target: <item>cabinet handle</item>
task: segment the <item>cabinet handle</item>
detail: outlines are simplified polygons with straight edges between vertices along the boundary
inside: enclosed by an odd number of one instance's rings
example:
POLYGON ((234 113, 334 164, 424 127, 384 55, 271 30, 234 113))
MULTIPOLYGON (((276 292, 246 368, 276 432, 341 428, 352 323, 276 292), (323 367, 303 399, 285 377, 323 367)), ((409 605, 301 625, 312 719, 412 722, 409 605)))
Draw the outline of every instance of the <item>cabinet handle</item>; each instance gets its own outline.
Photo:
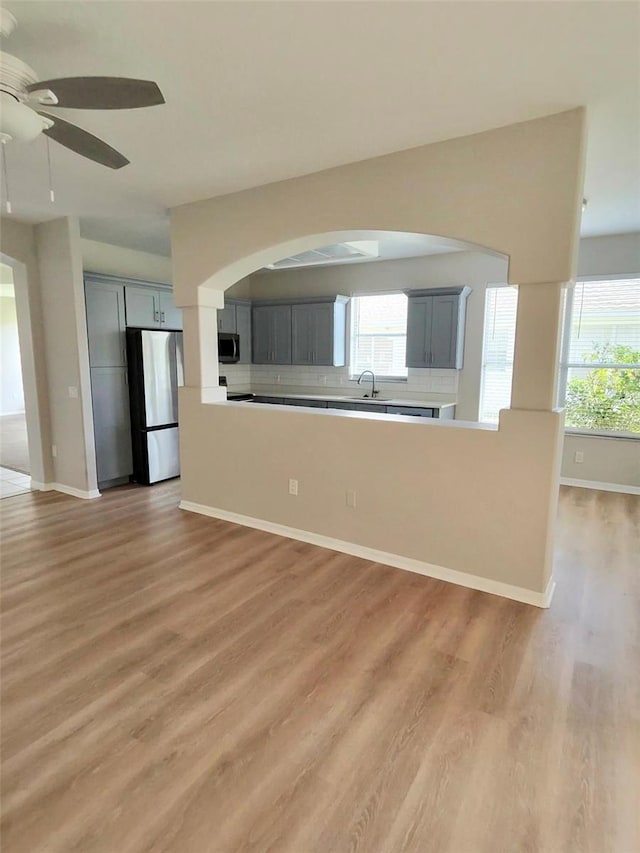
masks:
POLYGON ((165 312, 161 312, 161 322, 165 323, 165 312))

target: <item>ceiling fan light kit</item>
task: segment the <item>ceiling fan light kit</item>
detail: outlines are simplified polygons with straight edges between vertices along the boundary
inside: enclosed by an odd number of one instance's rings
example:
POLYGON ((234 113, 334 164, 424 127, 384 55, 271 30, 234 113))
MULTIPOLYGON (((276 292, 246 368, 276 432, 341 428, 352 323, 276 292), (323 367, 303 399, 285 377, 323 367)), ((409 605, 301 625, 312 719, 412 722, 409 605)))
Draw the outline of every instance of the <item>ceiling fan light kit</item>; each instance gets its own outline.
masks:
POLYGON ((5 144, 11 141, 24 142, 30 142, 34 140, 44 131, 50 128, 54 123, 52 119, 43 116, 38 113, 6 92, 0 90, 0 142, 5 144))

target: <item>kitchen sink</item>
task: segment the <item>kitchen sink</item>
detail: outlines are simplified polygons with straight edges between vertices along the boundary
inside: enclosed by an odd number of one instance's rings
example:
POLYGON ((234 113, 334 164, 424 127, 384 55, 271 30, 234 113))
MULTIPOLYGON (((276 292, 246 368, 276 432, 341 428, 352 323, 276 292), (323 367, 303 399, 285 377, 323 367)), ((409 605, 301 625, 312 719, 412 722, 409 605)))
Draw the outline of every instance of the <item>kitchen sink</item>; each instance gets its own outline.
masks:
POLYGON ((388 401, 384 398, 377 396, 373 398, 369 396, 359 396, 357 397, 345 397, 345 400, 370 403, 384 402, 388 401))

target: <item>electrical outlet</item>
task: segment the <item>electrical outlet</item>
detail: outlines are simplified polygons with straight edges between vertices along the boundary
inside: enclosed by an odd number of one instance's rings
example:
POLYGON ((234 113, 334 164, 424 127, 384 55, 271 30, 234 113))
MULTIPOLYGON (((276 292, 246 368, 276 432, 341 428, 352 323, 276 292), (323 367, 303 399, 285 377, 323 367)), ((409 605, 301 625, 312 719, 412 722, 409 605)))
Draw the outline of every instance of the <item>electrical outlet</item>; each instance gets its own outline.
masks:
POLYGON ((328 376, 324 375, 318 377, 318 384, 322 386, 326 386, 327 384, 327 377, 328 376))
POLYGON ((354 508, 356 507, 356 502, 357 494, 355 490, 346 490, 346 503, 347 507, 354 508))
POLYGON ((276 379, 276 383, 279 384, 281 383, 281 375, 277 375, 276 379))
POLYGON ((69 398, 72 398, 77 399, 78 397, 78 388, 75 386, 68 386, 68 394, 69 398))
POLYGON ((57 447, 54 443, 51 447, 52 456, 55 457, 57 457, 57 447))
POLYGON ((584 461, 584 452, 582 451, 575 451, 574 456, 574 462, 577 463, 583 463, 584 461))
POLYGON ((298 496, 298 479, 289 479, 289 494, 294 496, 298 496))

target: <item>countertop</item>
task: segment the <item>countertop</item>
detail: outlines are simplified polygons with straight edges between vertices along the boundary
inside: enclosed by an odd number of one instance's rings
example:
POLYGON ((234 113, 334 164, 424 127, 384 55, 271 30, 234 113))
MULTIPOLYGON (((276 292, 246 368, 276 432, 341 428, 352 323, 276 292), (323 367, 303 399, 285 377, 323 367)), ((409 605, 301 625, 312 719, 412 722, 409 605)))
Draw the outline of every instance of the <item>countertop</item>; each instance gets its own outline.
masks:
MULTIPOLYGON (((376 397, 355 397, 343 395, 303 394, 278 393, 277 391, 259 392, 253 391, 254 396, 269 397, 281 399, 320 400, 330 402, 360 403, 384 406, 402 406, 410 408, 433 408, 441 409, 454 407, 457 403, 438 400, 422 400, 376 397)), ((233 397, 233 391, 230 396, 233 397)))

